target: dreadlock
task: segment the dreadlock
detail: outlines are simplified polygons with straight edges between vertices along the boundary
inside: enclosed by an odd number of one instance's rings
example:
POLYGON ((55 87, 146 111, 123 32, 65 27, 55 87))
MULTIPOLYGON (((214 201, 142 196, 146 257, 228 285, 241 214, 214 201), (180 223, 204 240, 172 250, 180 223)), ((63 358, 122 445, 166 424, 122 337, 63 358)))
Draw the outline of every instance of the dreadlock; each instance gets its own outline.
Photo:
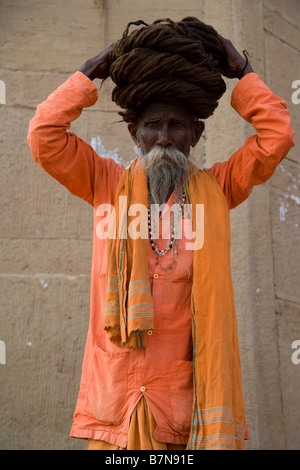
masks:
POLYGON ((154 101, 162 101, 172 103, 181 104, 191 109, 197 118, 204 119, 212 115, 218 105, 218 101, 226 90, 226 85, 219 71, 222 63, 225 59, 225 51, 213 27, 205 24, 194 17, 187 17, 177 23, 169 19, 160 19, 149 25, 141 20, 129 23, 120 40, 116 42, 110 53, 109 62, 109 74, 116 86, 113 91, 112 98, 117 105, 125 111, 120 113, 125 122, 136 122, 142 110, 154 101), (130 25, 142 26, 129 34, 130 25))

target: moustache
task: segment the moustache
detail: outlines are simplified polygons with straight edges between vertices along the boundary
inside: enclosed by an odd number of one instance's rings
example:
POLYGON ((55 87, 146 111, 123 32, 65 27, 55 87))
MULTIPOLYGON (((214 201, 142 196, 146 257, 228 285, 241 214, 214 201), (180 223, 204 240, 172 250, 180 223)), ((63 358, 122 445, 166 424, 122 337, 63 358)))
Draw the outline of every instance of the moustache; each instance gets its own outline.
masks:
POLYGON ((182 169, 186 169, 188 166, 188 157, 178 150, 170 146, 165 147, 158 145, 153 148, 146 154, 142 158, 145 165, 145 169, 147 170, 154 166, 158 168, 161 166, 166 166, 173 164, 182 169))

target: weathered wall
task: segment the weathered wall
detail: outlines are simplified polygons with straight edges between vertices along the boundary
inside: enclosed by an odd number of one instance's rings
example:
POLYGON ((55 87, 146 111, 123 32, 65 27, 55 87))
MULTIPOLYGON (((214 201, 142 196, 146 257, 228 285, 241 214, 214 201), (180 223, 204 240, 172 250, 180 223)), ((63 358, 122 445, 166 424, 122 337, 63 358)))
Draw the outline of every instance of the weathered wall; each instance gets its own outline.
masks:
POLYGON ((300 104, 291 104, 290 87, 294 80, 299 80, 300 74, 300 45, 299 41, 300 5, 298 1, 281 2, 277 0, 264 0, 265 78, 270 87, 287 101, 291 112, 293 127, 296 133, 296 145, 282 163, 270 183, 270 210, 268 215, 270 220, 271 248, 271 254, 273 258, 273 275, 275 306, 275 336, 277 340, 278 362, 273 362, 273 367, 279 368, 283 440, 283 445, 289 449, 300 449, 300 422, 299 418, 300 402, 300 365, 293 364, 291 360, 291 342, 299 339, 300 323, 300 294, 299 290, 300 268, 299 246, 300 238, 300 160, 299 156, 300 132, 300 104))
MULTIPOLYGON (((300 365, 291 363, 292 341, 300 339, 299 254, 299 147, 300 106, 292 103, 292 81, 300 79, 299 60, 299 39, 300 10, 298 0, 179 0, 153 1, 129 0, 73 0, 42 2, 2 0, 0 4, 0 79, 6 83, 6 104, 0 107, 1 185, 1 205, 0 340, 6 345, 6 364, 0 364, 0 449, 85 449, 85 442, 68 438, 78 391, 85 339, 88 325, 92 221, 92 208, 68 192, 34 164, 26 141, 28 125, 38 103, 42 101, 89 57, 120 36, 128 21, 143 19, 150 22, 159 17, 170 17, 176 20, 188 15, 194 15, 213 25, 223 36, 230 38, 240 51, 245 48, 253 55, 252 65, 274 92, 287 100, 296 133, 296 145, 268 183, 255 189, 248 201, 232 212, 232 267, 238 320, 247 420, 251 439, 247 444, 248 449, 300 449, 300 365)), ((194 153, 194 159, 209 166, 216 161, 227 159, 252 131, 230 107, 230 95, 235 83, 227 80, 228 90, 214 116, 207 121, 205 137, 194 153)), ((111 85, 108 81, 101 91, 98 103, 84 112, 71 128, 87 142, 100 135, 104 149, 115 151, 126 160, 134 156, 133 146, 124 123, 114 123, 119 120, 110 98, 111 85)))

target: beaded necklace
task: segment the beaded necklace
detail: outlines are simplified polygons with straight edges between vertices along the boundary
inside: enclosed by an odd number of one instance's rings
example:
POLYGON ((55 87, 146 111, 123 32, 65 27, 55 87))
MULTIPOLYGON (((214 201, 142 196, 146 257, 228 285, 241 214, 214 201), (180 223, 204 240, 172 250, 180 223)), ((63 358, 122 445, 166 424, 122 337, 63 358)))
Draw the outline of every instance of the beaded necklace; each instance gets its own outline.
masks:
MULTIPOLYGON (((161 250, 158 247, 155 234, 155 223, 152 223, 152 213, 150 201, 150 197, 149 195, 148 216, 148 224, 150 239, 151 246, 156 256, 156 260, 161 269, 165 271, 168 271, 173 268, 176 258, 177 254, 177 250, 176 241, 174 244, 174 209, 172 212, 172 217, 170 229, 170 236, 167 242, 165 249, 161 250), (173 248, 174 255, 173 257, 174 259, 171 265, 166 268, 162 266, 159 260, 159 257, 163 256, 171 250, 173 248)), ((182 199, 179 205, 179 215, 178 220, 182 214, 183 209, 186 197, 185 193, 183 190, 182 199)))

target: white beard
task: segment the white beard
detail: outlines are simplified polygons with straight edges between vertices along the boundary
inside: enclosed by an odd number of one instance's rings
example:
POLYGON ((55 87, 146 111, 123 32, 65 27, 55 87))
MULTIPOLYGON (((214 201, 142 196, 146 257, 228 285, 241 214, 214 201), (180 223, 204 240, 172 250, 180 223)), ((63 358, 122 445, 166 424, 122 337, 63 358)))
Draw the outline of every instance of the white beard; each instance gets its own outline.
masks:
POLYGON ((189 163, 188 158, 181 152, 170 147, 156 146, 147 153, 143 158, 148 179, 148 186, 151 203, 161 205, 166 203, 174 190, 177 195, 179 187, 183 188, 189 177, 189 163))

